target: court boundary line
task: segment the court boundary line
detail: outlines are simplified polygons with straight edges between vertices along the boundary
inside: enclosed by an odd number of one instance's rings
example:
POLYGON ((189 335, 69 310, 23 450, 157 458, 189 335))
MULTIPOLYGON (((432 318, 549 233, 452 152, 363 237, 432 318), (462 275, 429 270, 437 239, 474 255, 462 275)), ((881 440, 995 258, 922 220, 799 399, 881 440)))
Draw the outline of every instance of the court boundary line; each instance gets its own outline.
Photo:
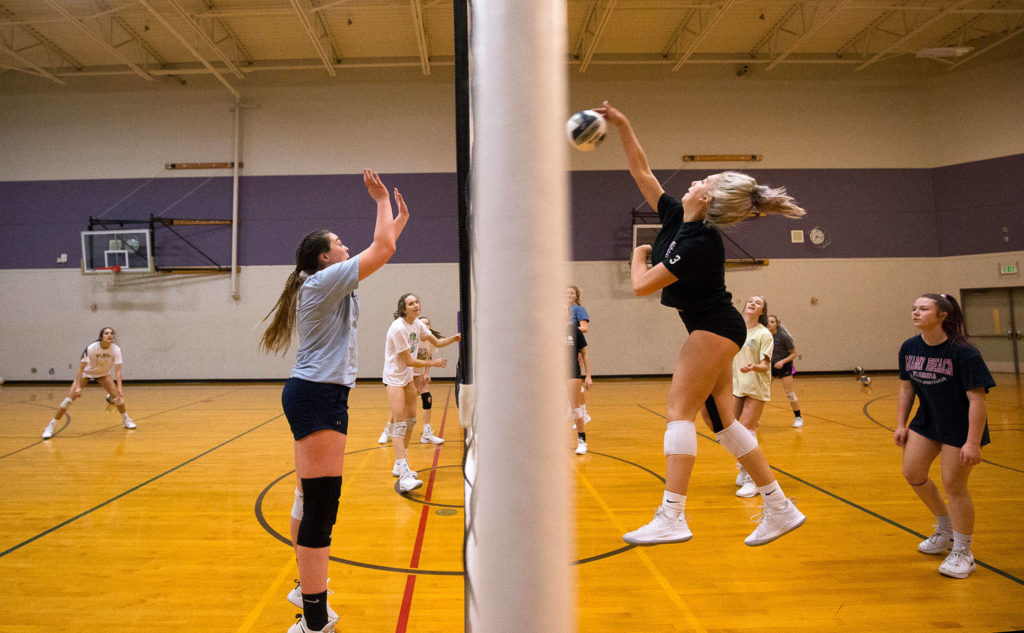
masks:
POLYGON ((1 558, 25 546, 110 504, 203 457, 244 436, 249 434, 278 419, 285 414, 281 413, 268 420, 193 457, 121 493, 24 541, 0 552, 1 558))

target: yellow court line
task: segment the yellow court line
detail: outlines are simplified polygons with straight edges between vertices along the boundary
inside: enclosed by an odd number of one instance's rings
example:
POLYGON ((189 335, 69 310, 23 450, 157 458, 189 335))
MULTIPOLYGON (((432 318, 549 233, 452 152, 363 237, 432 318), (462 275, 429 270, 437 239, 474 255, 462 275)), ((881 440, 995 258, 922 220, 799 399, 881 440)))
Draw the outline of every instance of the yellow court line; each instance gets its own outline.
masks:
POLYGON ((290 557, 288 562, 280 571, 278 575, 268 588, 254 608, 249 614, 237 630, 237 633, 247 633, 258 619, 271 600, 279 600, 282 590, 282 585, 289 576, 294 576, 297 572, 297 567, 294 558, 290 557))
MULTIPOLYGON (((689 624, 696 633, 708 633, 706 629, 671 585, 667 578, 660 572, 643 548, 638 547, 633 550, 649 570, 670 599, 685 616, 689 624)), ((621 533, 629 531, 623 526, 609 506, 605 502, 596 489, 582 472, 576 467, 577 475, 594 499, 609 518, 617 530, 621 533)))

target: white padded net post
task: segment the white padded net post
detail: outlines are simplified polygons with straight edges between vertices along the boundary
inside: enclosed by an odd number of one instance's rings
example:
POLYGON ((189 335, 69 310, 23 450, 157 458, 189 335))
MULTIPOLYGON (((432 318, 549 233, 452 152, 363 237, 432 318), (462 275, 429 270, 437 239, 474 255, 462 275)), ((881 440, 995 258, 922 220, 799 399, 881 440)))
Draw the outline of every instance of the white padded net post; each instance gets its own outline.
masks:
POLYGON ((473 2, 472 27, 474 152, 472 172, 474 349, 473 447, 466 473, 473 479, 471 498, 467 498, 467 625, 473 633, 567 633, 575 630, 575 573, 572 567, 574 506, 570 495, 572 446, 565 419, 567 370, 565 289, 568 279, 568 148, 563 131, 567 111, 566 0, 518 0, 514 2, 473 2))

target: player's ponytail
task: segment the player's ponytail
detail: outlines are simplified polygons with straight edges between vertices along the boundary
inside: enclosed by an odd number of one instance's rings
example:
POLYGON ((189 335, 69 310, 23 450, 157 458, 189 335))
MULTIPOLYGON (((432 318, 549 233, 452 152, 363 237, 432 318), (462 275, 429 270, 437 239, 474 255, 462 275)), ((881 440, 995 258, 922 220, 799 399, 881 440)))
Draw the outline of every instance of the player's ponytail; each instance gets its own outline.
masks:
POLYGON ((791 218, 799 218, 806 214, 805 210, 797 205, 792 197, 787 195, 785 187, 773 188, 758 184, 753 178, 743 173, 727 171, 715 175, 708 189, 711 198, 708 203, 704 221, 709 226, 718 227, 734 224, 752 216, 763 216, 769 214, 779 214, 791 218))
POLYGON ((290 273, 283 290, 277 302, 261 323, 271 319, 260 340, 259 349, 266 353, 279 353, 287 350, 290 344, 295 323, 297 294, 307 277, 315 273, 319 268, 318 259, 321 254, 330 251, 329 231, 322 229, 311 233, 303 239, 296 252, 296 268, 290 273))

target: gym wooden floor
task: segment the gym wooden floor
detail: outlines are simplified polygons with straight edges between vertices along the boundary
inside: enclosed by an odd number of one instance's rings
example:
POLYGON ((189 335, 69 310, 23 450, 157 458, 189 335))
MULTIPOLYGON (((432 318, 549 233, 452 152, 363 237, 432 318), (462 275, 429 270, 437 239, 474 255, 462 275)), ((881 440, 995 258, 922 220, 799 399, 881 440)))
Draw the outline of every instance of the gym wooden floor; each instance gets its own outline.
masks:
MULTIPOLYGON (((735 464, 704 429, 686 513, 695 536, 690 543, 643 548, 624 547, 619 535, 648 521, 660 500, 665 379, 599 380, 590 396, 589 455, 573 456, 574 435, 566 428, 566 458, 577 464, 579 628, 580 632, 745 631, 1003 631, 1024 628, 1024 393, 1011 375, 1000 375, 988 400, 992 441, 970 481, 977 512, 974 551, 980 568, 967 580, 947 579, 936 572, 942 559, 917 553, 916 544, 931 531, 932 518, 900 476, 900 453, 891 440, 897 379, 878 375, 867 390, 852 377, 798 376, 796 384, 807 426, 797 430, 779 385, 762 420, 761 439, 782 486, 809 518, 804 527, 765 547, 743 546, 760 504, 734 496, 735 464)), ((46 443, 39 436, 68 386, 3 385, 0 393, 0 632, 104 631, 109 632, 196 631, 284 633, 298 610, 284 599, 297 575, 287 537, 293 486, 291 441, 279 402, 281 384, 128 384, 129 412, 139 425, 137 431, 122 430, 117 414, 105 412, 101 389, 92 385, 70 411, 72 422, 46 443)), ((447 382, 434 384, 434 428, 449 441, 441 447, 415 444, 410 459, 427 484, 406 499, 393 490, 391 449, 375 443, 387 415, 383 388, 361 383, 354 391, 340 517, 333 533, 332 604, 342 617, 339 632, 457 632, 463 629, 461 432, 447 382)))

